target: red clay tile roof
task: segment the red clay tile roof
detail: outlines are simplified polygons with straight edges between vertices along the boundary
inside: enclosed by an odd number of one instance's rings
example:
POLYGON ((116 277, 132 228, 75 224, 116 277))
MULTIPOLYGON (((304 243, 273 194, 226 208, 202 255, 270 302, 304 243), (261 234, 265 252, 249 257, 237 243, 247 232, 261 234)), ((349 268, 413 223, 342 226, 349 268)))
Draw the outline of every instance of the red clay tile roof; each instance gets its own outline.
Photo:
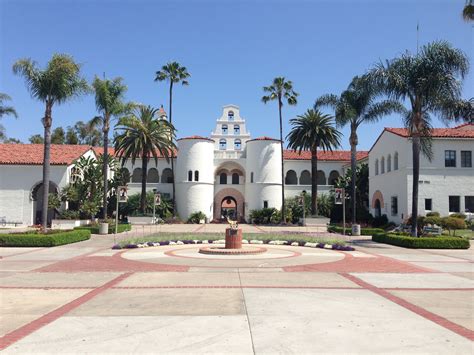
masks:
MULTIPOLYGON (((437 138, 474 138, 474 129, 471 128, 474 127, 474 124, 465 124, 452 128, 433 128, 432 133, 432 137, 437 138)), ((402 137, 409 137, 408 132, 405 128, 385 128, 385 130, 394 134, 398 135, 402 137)))
MULTIPOLYGON (((317 155, 319 160, 324 161, 350 161, 351 157, 351 151, 318 151, 317 155)), ((311 151, 302 151, 300 155, 298 151, 288 150, 284 150, 283 156, 285 160, 311 160, 311 151)), ((357 151, 357 161, 362 159, 367 158, 369 152, 365 151, 357 151)))
MULTIPOLYGON (((39 165, 43 164, 44 145, 40 144, 0 144, 0 164, 31 165, 39 165)), ((87 145, 61 145, 51 144, 51 165, 69 165, 76 159, 88 151, 91 147, 87 145)))
POLYGON ((261 136, 263 137, 258 137, 247 141, 247 143, 253 141, 276 141, 280 142, 280 140, 278 139, 273 138, 265 136, 261 136))
POLYGON ((214 140, 207 137, 205 137, 194 135, 195 136, 190 136, 177 139, 178 141, 181 140, 188 140, 192 139, 199 140, 206 140, 214 142, 214 140))

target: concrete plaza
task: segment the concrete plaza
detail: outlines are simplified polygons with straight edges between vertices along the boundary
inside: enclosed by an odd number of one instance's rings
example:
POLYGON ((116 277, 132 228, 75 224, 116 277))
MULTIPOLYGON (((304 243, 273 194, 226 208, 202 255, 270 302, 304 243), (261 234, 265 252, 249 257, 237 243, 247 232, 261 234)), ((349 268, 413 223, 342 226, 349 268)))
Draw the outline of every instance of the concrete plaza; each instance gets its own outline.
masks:
MULTIPOLYGON (((51 353, 59 354, 80 353, 288 353, 334 353, 473 354, 474 347, 474 253, 470 250, 410 250, 361 240, 354 242, 356 251, 344 252, 312 248, 265 245, 267 252, 261 255, 239 256, 214 256, 198 254, 196 245, 170 246, 128 250, 111 250, 113 236, 94 236, 89 241, 53 248, 0 248, 0 348, 6 354, 51 353)), ((198 232, 189 226, 176 226, 179 233, 198 232)), ((255 232, 252 226, 245 226, 244 232, 255 232)))

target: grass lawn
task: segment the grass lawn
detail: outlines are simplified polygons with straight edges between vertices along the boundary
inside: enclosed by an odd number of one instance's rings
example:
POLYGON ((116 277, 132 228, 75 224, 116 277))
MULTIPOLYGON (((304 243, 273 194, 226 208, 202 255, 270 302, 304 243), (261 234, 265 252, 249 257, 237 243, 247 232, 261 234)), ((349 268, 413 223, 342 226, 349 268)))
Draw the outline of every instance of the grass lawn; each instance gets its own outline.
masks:
MULTIPOLYGON (((474 231, 473 231, 469 229, 459 229, 455 231, 455 236, 458 236, 470 239, 474 239, 474 231)), ((443 235, 444 235, 448 236, 448 232, 447 230, 443 230, 443 235)), ((451 236, 453 236, 453 231, 451 231, 451 236)))
MULTIPOLYGON (((132 238, 121 241, 118 244, 123 247, 124 245, 131 244, 136 244, 148 242, 153 242, 187 240, 214 240, 225 239, 225 235, 222 233, 195 234, 191 233, 175 234, 177 233, 161 233, 158 235, 132 238)), ((278 240, 302 242, 309 242, 344 245, 347 243, 342 239, 335 238, 328 233, 328 237, 313 237, 305 235, 295 234, 282 234, 274 233, 276 234, 267 233, 269 234, 255 233, 243 233, 243 239, 252 240, 261 240, 263 241, 278 240)))

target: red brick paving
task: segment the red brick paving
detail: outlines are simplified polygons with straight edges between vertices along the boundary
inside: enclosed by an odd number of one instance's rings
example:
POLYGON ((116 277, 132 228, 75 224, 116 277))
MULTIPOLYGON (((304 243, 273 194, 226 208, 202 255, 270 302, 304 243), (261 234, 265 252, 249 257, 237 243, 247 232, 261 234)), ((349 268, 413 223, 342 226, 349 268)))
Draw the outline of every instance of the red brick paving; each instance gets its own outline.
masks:
POLYGON ((421 316, 426 319, 427 319, 472 341, 474 341, 474 331, 473 331, 451 321, 427 310, 411 303, 399 297, 392 294, 386 290, 374 286, 352 275, 344 273, 341 273, 342 276, 355 283, 365 289, 373 292, 421 316))
POLYGON ((185 272, 189 270, 189 266, 177 265, 169 265, 143 262, 141 261, 135 261, 122 258, 121 254, 127 251, 123 251, 111 256, 81 256, 67 260, 62 261, 34 270, 38 272, 107 272, 148 272, 152 271, 163 272, 169 271, 178 272, 185 272))
POLYGON ((99 294, 113 287, 131 275, 133 273, 129 272, 121 275, 99 287, 68 303, 60 307, 13 331, 1 337, 0 338, 0 351, 2 350, 46 325, 54 321, 69 312, 88 301, 99 294))
POLYGON ((433 270, 413 265, 407 262, 399 261, 391 258, 379 256, 375 257, 354 257, 349 253, 345 253, 345 259, 333 262, 317 264, 310 264, 294 266, 289 266, 283 267, 283 270, 287 272, 302 272, 306 271, 311 272, 378 272, 403 273, 421 273, 436 272, 433 270))

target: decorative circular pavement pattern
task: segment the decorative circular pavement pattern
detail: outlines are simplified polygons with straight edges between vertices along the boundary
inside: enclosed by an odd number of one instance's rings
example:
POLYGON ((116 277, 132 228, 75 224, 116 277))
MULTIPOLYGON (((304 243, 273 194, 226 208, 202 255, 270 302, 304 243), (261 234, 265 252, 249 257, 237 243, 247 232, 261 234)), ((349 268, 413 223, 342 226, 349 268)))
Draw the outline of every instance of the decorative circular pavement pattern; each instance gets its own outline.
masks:
POLYGON ((198 250, 200 254, 213 255, 236 256, 234 255, 252 255, 266 253, 267 249, 263 247, 245 246, 239 249, 226 248, 221 246, 218 247, 214 246, 209 246, 207 247, 202 247, 198 250))
POLYGON ((208 255, 199 253, 200 245, 191 246, 185 245, 183 246, 159 247, 154 247, 139 249, 132 249, 121 254, 121 257, 130 260, 151 263, 155 263, 169 265, 179 265, 193 267, 200 267, 209 268, 220 267, 239 268, 246 267, 251 268, 255 267, 262 268, 277 268, 310 264, 317 264, 328 263, 342 260, 345 256, 344 253, 331 250, 283 246, 275 246, 265 245, 266 253, 251 255, 208 255))

